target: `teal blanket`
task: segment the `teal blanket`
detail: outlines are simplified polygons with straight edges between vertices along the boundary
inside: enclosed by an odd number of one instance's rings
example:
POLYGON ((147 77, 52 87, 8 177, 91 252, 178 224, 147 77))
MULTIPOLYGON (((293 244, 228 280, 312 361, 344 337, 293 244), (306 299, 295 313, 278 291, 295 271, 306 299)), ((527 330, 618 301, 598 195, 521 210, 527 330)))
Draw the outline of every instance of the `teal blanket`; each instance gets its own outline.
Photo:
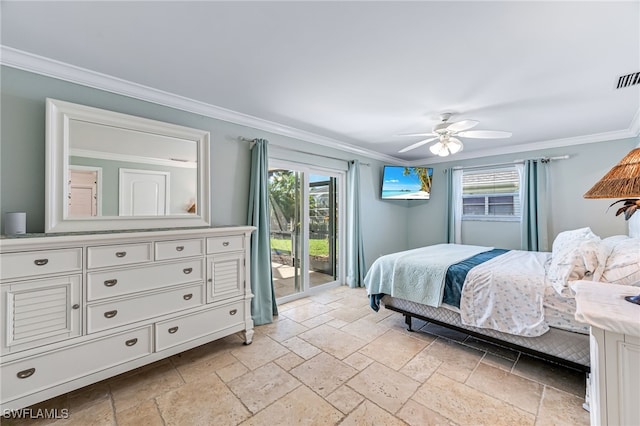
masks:
POLYGON ((399 298, 434 307, 440 307, 444 291, 446 274, 448 267, 483 252, 490 251, 492 247, 451 244, 440 244, 402 252, 390 254, 377 259, 369 270, 364 280, 368 295, 386 294, 399 298))

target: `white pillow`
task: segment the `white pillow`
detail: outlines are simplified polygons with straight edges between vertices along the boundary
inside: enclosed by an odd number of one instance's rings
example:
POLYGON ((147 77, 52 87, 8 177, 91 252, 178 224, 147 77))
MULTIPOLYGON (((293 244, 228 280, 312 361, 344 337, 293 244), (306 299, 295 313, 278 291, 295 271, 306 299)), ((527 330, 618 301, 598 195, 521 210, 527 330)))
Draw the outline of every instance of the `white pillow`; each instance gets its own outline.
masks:
POLYGON ((612 250, 607 258, 605 266, 601 276, 600 281, 624 285, 635 285, 640 286, 640 238, 619 238, 615 240, 605 239, 606 243, 610 244, 612 250))
POLYGON ((607 248, 602 243, 601 239, 588 227, 559 233, 553 243, 551 260, 546 272, 548 282, 553 286, 557 293, 564 297, 574 297, 573 292, 570 287, 570 282, 577 280, 600 280, 608 254, 607 248))

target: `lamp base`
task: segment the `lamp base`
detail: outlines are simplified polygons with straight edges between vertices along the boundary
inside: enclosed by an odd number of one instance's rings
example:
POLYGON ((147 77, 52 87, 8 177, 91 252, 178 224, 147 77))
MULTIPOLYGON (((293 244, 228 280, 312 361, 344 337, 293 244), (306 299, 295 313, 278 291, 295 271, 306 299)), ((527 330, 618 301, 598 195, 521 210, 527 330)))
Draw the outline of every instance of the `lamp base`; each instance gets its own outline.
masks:
POLYGON ((640 293, 639 295, 633 296, 628 296, 624 297, 625 300, 632 303, 640 305, 640 293))

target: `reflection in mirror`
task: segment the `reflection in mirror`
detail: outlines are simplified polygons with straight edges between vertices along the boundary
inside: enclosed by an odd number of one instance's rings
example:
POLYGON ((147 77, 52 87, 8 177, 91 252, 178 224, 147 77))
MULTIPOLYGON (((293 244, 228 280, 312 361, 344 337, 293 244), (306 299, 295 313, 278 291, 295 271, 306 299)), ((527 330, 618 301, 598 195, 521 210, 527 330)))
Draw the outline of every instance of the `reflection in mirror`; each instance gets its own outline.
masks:
MULTIPOLYGON (((79 166, 101 168, 103 177, 101 198, 103 210, 101 215, 110 216, 158 216, 188 214, 195 213, 195 209, 189 210, 195 205, 197 188, 197 142, 193 141, 140 132, 76 120, 69 120, 69 158, 70 180, 73 167, 79 166)), ((88 208, 82 211, 68 210, 69 216, 95 216, 88 208)), ((89 197, 86 190, 78 194, 70 193, 70 206, 76 196, 89 197)))
POLYGON ((208 183, 209 179, 209 133, 203 131, 55 100, 47 99, 47 173, 46 232, 198 226, 209 225, 208 183))

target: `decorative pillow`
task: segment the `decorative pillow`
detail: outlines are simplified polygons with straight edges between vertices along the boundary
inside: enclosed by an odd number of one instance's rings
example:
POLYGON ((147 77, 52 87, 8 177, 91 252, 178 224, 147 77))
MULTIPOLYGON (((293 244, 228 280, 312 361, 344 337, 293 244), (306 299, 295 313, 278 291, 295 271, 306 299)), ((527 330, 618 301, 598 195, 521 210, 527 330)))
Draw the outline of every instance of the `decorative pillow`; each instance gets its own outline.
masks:
POLYGON ((633 285, 640 286, 640 238, 628 238, 619 238, 615 240, 609 239, 603 240, 608 244, 610 244, 612 249, 606 261, 604 269, 600 278, 600 281, 624 285, 633 285))
POLYGON ((599 280, 603 272, 607 256, 607 250, 600 239, 589 227, 560 233, 553 242, 551 260, 546 272, 549 283, 553 286, 557 293, 564 297, 573 297, 574 295, 569 285, 571 281, 580 280, 599 280))

